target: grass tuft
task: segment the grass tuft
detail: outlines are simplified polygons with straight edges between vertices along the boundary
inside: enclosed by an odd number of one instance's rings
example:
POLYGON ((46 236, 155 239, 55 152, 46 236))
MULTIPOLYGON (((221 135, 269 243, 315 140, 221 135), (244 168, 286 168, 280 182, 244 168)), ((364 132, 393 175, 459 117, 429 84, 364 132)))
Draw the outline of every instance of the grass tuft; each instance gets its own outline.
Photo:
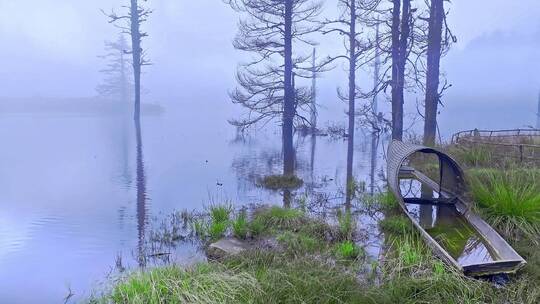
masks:
POLYGON ((338 226, 339 230, 339 234, 338 238, 342 240, 349 240, 353 238, 353 235, 355 231, 355 229, 352 215, 350 211, 346 211, 344 212, 338 209, 337 214, 338 226))
POLYGON ((232 207, 229 205, 211 205, 209 209, 210 213, 210 217, 212 222, 227 222, 230 220, 230 216, 232 212, 232 207))
POLYGON ((412 225, 409 219, 403 216, 391 216, 393 217, 388 217, 379 222, 380 227, 383 232, 391 234, 395 236, 405 235, 411 233, 413 229, 412 225))
POLYGON ((270 175, 266 176, 259 181, 259 183, 262 187, 273 190, 291 189, 297 189, 303 186, 303 180, 298 177, 294 175, 270 175))
POLYGON ((233 235, 238 238, 242 239, 246 239, 249 231, 248 221, 247 217, 247 213, 245 210, 241 210, 238 214, 234 221, 233 220, 232 225, 233 235))
POLYGON ((350 241, 344 241, 346 242, 339 243, 336 247, 336 255, 340 258, 345 259, 354 260, 361 256, 362 252, 361 248, 357 246, 354 242, 350 241))
POLYGON ((277 236, 276 240, 286 248, 288 252, 297 255, 309 253, 313 253, 321 250, 323 246, 320 241, 308 235, 301 233, 297 233, 286 231, 277 236))
POLYGON ((269 208, 258 211, 255 215, 253 222, 258 222, 257 225, 261 225, 266 230, 293 230, 298 229, 307 221, 304 212, 295 209, 283 208, 274 206, 269 208))
POLYGON ((540 233, 540 181, 540 169, 513 169, 509 170, 485 169, 475 169, 468 172, 472 195, 484 212, 488 220, 501 231, 508 236, 524 236, 535 239, 540 233))

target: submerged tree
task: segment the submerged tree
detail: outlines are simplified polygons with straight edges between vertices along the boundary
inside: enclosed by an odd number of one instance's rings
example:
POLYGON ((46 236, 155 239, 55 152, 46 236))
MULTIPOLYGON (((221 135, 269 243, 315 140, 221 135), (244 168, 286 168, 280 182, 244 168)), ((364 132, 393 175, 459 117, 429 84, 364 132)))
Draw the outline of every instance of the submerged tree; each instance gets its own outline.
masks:
POLYGON ((427 67, 425 93, 424 138, 423 140, 425 145, 431 146, 435 145, 437 129, 437 123, 438 107, 441 97, 443 91, 448 88, 446 82, 440 89, 440 64, 441 58, 448 49, 449 43, 457 41, 445 25, 446 15, 444 8, 444 2, 448 0, 431 0, 430 4, 428 24, 427 51, 427 67), (446 31, 443 36, 443 29, 446 31))
POLYGON ((105 49, 107 53, 99 58, 106 60, 106 67, 99 71, 105 75, 104 82, 97 86, 96 90, 101 97, 126 102, 131 96, 130 91, 133 85, 131 81, 129 66, 130 62, 127 55, 130 51, 130 48, 123 34, 120 34, 116 42, 105 41, 105 49))
POLYGON ((128 10, 125 15, 119 15, 113 11, 109 14, 105 14, 110 18, 109 22, 114 24, 122 30, 122 33, 131 35, 131 40, 132 50, 131 50, 134 81, 134 93, 135 97, 134 106, 134 118, 137 123, 140 123, 140 112, 141 90, 141 71, 143 66, 151 64, 145 57, 145 52, 142 47, 142 39, 149 35, 145 32, 141 31, 141 25, 147 21, 152 12, 152 10, 146 8, 141 5, 140 2, 147 2, 147 0, 130 0, 130 4, 122 7, 128 10))
POLYGON ((239 87, 230 94, 233 103, 242 105, 249 110, 246 117, 230 121, 233 125, 244 128, 260 123, 265 124, 274 119, 279 119, 282 124, 282 134, 284 161, 284 174, 289 175, 294 173, 295 161, 293 141, 294 124, 309 124, 310 120, 304 113, 310 113, 311 99, 311 91, 307 88, 295 88, 295 77, 302 78, 311 78, 314 70, 309 62, 310 55, 304 56, 296 54, 293 48, 298 44, 315 45, 306 36, 319 30, 321 26, 316 19, 321 10, 321 3, 310 0, 224 0, 236 11, 248 16, 239 22, 239 32, 233 43, 236 49, 252 53, 255 58, 250 62, 240 65, 237 75, 239 87))
POLYGON ((368 55, 368 51, 375 49, 372 43, 362 41, 361 37, 364 33, 357 28, 357 27, 366 15, 370 15, 377 7, 379 0, 339 0, 338 4, 342 10, 340 17, 336 20, 329 20, 324 23, 330 27, 322 32, 326 34, 335 32, 345 37, 345 48, 346 54, 329 58, 329 61, 340 59, 346 60, 348 64, 348 94, 339 93, 340 98, 348 103, 348 138, 347 161, 347 175, 346 202, 350 203, 354 190, 353 164, 356 110, 356 101, 362 95, 359 91, 356 81, 356 74, 358 69, 369 62, 368 55))
POLYGON ((143 150, 143 143, 140 116, 141 90, 141 70, 143 66, 151 64, 145 58, 145 52, 142 47, 142 39, 148 36, 146 32, 141 31, 141 25, 147 21, 152 12, 152 10, 146 8, 139 4, 148 0, 130 0, 130 4, 122 7, 128 10, 125 15, 117 15, 114 11, 107 15, 112 23, 123 31, 122 33, 130 35, 132 48, 131 52, 134 81, 134 93, 135 97, 134 106, 134 116, 137 160, 136 164, 137 176, 137 212, 139 239, 139 265, 145 266, 145 256, 142 249, 142 244, 144 237, 146 218, 147 220, 146 207, 146 179, 144 171, 143 150))
POLYGON ((537 123, 536 128, 539 129, 540 129, 540 95, 539 93, 538 104, 537 119, 537 123))

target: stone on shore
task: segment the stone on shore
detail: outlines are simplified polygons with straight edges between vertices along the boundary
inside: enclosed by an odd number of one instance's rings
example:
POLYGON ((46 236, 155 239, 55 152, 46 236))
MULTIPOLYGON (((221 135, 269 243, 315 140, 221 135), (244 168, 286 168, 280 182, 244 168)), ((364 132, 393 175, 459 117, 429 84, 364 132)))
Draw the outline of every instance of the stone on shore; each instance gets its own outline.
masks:
POLYGON ((214 259, 220 259, 225 257, 239 254, 249 249, 249 245, 241 240, 234 238, 225 238, 209 245, 206 253, 209 258, 214 259))

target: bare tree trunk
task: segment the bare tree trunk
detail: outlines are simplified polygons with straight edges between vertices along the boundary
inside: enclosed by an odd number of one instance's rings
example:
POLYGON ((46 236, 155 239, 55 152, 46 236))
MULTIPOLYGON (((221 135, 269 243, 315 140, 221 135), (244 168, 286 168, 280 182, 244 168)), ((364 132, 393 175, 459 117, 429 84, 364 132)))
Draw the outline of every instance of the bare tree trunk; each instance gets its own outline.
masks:
MULTIPOLYGON (((123 50, 120 50, 120 56, 121 82, 121 101, 124 106, 127 101, 128 92, 127 91, 128 87, 127 82, 126 69, 125 65, 124 52, 125 50, 121 49, 123 50)), ((127 108, 122 108, 125 109, 127 108)))
POLYGON ((349 47, 349 90, 348 101, 349 105, 348 114, 348 138, 347 161, 347 176, 346 199, 346 204, 349 205, 354 194, 354 179, 353 172, 354 150, 355 124, 355 111, 356 89, 356 51, 357 53, 356 44, 356 0, 351 0, 349 5, 350 9, 350 14, 349 47))
POLYGON ((311 103, 311 115, 310 120, 312 133, 315 134, 315 133, 317 129, 317 114, 318 116, 316 100, 317 98, 317 77, 316 54, 316 50, 317 49, 313 48, 312 63, 312 80, 311 103))
POLYGON ((403 92, 400 88, 399 84, 400 66, 400 26, 401 4, 401 0, 393 0, 392 19, 391 32, 392 30, 392 82, 391 80, 392 87, 391 96, 392 94, 392 139, 396 139, 401 140, 403 133, 403 92))
POLYGON ((392 19, 392 139, 403 140, 403 126, 404 104, 405 70, 408 54, 408 41, 410 34, 410 16, 411 0, 393 0, 392 19), (401 11, 401 2, 403 6, 401 11))
POLYGON ((539 93, 538 104, 537 120, 537 124, 536 128, 539 129, 540 129, 540 95, 539 93))
POLYGON ((295 114, 294 95, 294 89, 292 83, 293 74, 292 51, 292 29, 293 7, 293 0, 285 0, 285 13, 284 56, 284 101, 283 124, 282 128, 283 136, 284 164, 284 175, 290 175, 294 174, 294 158, 293 135, 293 122, 295 114))
POLYGON ((135 119, 136 150, 137 154, 136 165, 136 178, 137 212, 138 247, 139 254, 138 258, 140 267, 145 267, 146 265, 144 250, 145 228, 147 219, 146 196, 146 180, 144 168, 143 151, 143 147, 141 129, 140 120, 135 119))
POLYGON ((431 0, 428 38, 427 61, 426 91, 425 104, 424 144, 428 146, 434 146, 436 141, 437 121, 438 106, 440 97, 439 92, 439 85, 440 65, 442 44, 442 31, 444 16, 444 0, 431 0))
POLYGON ((132 40, 133 71, 134 71, 135 98, 134 109, 134 118, 136 121, 140 121, 140 103, 141 95, 140 97, 141 79, 141 69, 142 59, 141 61, 142 53, 141 42, 140 23, 138 5, 138 0, 131 0, 130 13, 131 34, 132 40))
MULTIPOLYGON (((376 27, 376 46, 374 64, 374 85, 373 87, 375 91, 379 85, 380 69, 381 62, 380 57, 380 35, 379 24, 377 24, 376 27)), ((374 118, 379 116, 378 115, 379 110, 378 101, 378 94, 379 93, 375 92, 372 103, 372 114, 374 118)), ((376 119, 377 123, 381 123, 377 120, 376 119)), ((377 127, 379 127, 378 124, 377 127)))

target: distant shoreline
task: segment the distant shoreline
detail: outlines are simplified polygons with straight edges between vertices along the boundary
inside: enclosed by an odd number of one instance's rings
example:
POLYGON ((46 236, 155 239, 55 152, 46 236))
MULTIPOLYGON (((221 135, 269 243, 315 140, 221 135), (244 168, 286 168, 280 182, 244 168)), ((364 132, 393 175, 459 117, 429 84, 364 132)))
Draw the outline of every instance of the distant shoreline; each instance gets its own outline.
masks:
MULTIPOLYGON (((44 98, 39 97, 35 98, 0 98, 0 114, 91 114, 114 115, 120 115, 130 111, 133 107, 132 103, 127 103, 99 98, 44 98)), ((165 108, 159 104, 143 103, 141 106, 142 113, 145 115, 160 115, 165 112, 165 108)))

